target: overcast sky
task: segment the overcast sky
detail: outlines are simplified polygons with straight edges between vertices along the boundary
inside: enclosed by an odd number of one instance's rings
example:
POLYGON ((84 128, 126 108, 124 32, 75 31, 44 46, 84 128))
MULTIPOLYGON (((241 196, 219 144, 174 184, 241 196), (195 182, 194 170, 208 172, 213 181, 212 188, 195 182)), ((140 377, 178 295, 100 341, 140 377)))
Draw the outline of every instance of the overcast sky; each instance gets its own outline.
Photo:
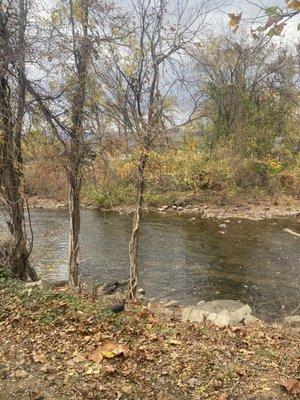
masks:
MULTIPOLYGON (((285 8, 286 0, 229 0, 225 1, 219 0, 209 0, 209 1, 218 3, 219 7, 219 11, 217 10, 213 11, 210 17, 210 24, 213 28, 214 32, 219 29, 222 30, 228 27, 228 13, 243 13, 243 18, 247 19, 256 17, 260 11, 259 6, 264 8, 276 5, 285 8)), ((300 31, 297 31, 297 27, 300 22, 300 14, 288 22, 282 35, 283 40, 292 43, 298 41, 300 38, 300 31)), ((115 0, 115 3, 121 7, 131 8, 129 7, 133 0, 115 0)), ((43 0, 44 3, 51 7, 58 1, 55 0, 43 0)), ((196 6, 204 0, 190 0, 192 6, 196 6)), ((181 0, 169 0, 170 3, 174 2, 181 2, 181 0)), ((279 40, 275 38, 275 40, 279 40)))

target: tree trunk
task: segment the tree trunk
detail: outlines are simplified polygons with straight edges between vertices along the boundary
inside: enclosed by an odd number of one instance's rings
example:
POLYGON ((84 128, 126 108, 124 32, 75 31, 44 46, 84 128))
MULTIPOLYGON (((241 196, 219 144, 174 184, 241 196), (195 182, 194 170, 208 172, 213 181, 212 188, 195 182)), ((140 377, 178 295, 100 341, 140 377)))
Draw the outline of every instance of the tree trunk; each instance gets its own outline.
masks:
POLYGON ((1 120, 0 124, 1 128, 1 164, 0 171, 2 188, 1 195, 8 217, 7 223, 12 237, 11 252, 9 259, 9 266, 11 267, 12 275, 17 278, 23 280, 31 279, 36 281, 37 277, 35 271, 29 266, 29 252, 27 248, 27 238, 25 224, 24 204, 21 193, 22 189, 22 161, 20 145, 20 140, 14 134, 12 120, 12 116, 8 94, 8 85, 6 80, 2 75, 0 86, 0 106, 1 120))
POLYGON ((9 217, 8 225, 12 236, 11 253, 10 251, 9 263, 13 277, 20 279, 25 281, 29 279, 33 281, 37 280, 37 276, 34 270, 29 263, 29 256, 30 254, 27 247, 27 240, 24 211, 24 205, 18 185, 16 186, 12 183, 14 172, 11 168, 7 175, 11 177, 6 181, 6 190, 10 192, 11 200, 5 205, 8 211, 9 217))
POLYGON ((69 171, 69 212, 70 222, 69 245, 69 284, 73 287, 77 287, 79 283, 79 264, 78 260, 79 252, 79 244, 80 224, 81 220, 80 213, 80 194, 81 188, 82 178, 79 171, 80 167, 78 166, 71 171, 69 171))
POLYGON ((34 280, 36 279, 36 275, 30 266, 28 261, 29 253, 27 249, 27 239, 25 226, 24 205, 21 193, 21 174, 19 168, 22 168, 17 161, 17 156, 14 150, 13 134, 6 131, 6 134, 4 134, 2 160, 2 182, 4 190, 2 196, 5 204, 5 208, 8 216, 7 224, 11 234, 12 240, 9 259, 9 264, 13 276, 22 280, 27 280, 27 278, 34 280))
POLYGON ((76 76, 78 81, 74 91, 71 104, 72 114, 72 132, 70 139, 67 164, 69 185, 69 204, 70 222, 69 245, 69 284, 73 287, 77 287, 79 283, 79 261, 78 263, 79 249, 80 219, 80 195, 82 183, 82 171, 85 155, 84 132, 84 111, 86 96, 86 82, 90 52, 90 44, 88 38, 89 8, 89 2, 78 2, 83 7, 84 15, 83 13, 82 27, 83 33, 78 43, 75 31, 73 0, 69 0, 73 46, 73 53, 76 71, 76 76))
POLYGON ((139 161, 138 170, 137 195, 135 210, 133 220, 133 224, 131 236, 129 244, 130 273, 129 288, 127 298, 131 300, 136 300, 136 296, 138 279, 138 271, 137 258, 138 254, 139 232, 141 223, 143 199, 145 186, 145 178, 144 174, 147 161, 148 155, 145 151, 142 155, 139 161))

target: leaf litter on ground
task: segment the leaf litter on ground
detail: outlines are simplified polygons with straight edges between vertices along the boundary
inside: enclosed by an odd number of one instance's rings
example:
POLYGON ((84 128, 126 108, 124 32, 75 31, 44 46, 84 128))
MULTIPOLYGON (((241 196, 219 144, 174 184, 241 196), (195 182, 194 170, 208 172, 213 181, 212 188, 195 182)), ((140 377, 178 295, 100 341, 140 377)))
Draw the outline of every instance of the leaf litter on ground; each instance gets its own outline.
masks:
POLYGON ((0 343, 0 392, 4 400, 32 400, 36 394, 50 400, 84 399, 91 400, 133 399, 198 400, 212 399, 217 400, 254 400, 295 399, 299 397, 299 336, 279 326, 260 323, 247 326, 218 328, 206 322, 202 324, 181 323, 177 314, 167 317, 161 304, 153 304, 150 309, 142 305, 129 305, 124 313, 117 315, 108 315, 105 311, 109 302, 115 302, 111 296, 95 300, 86 295, 79 296, 62 289, 47 293, 35 290, 25 294, 22 288, 0 287, 0 334, 2 339, 0 343))

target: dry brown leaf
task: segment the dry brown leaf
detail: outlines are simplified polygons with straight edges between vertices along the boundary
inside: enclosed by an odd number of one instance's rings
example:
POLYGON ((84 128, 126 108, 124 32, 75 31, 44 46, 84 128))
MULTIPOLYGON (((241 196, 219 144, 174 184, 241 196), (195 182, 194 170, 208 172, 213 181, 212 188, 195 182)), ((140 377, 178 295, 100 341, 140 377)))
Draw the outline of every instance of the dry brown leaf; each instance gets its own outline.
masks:
POLYGON ((300 9, 300 1, 298 0, 288 0, 287 3, 288 8, 289 8, 295 11, 299 11, 300 9))
POLYGON ((35 363, 39 363, 43 364, 47 361, 45 355, 43 354, 33 354, 33 360, 35 363))
POLYGON ((124 368, 122 372, 123 376, 127 376, 132 374, 136 372, 138 368, 136 363, 132 363, 134 364, 129 364, 124 368))
POLYGON ((124 385, 121 389, 124 394, 129 395, 131 394, 133 390, 131 385, 124 385))
POLYGON ((101 363, 104 357, 110 359, 118 356, 122 356, 126 357, 129 353, 129 349, 126 346, 111 342, 106 342, 101 346, 96 349, 88 358, 90 360, 96 363, 101 363))
POLYGON ((103 356, 102 351, 101 353, 101 348, 97 348, 99 349, 96 349, 93 353, 89 355, 88 359, 91 361, 95 362, 96 363, 101 363, 104 357, 103 356))
POLYGON ((237 15, 233 14, 234 13, 229 13, 228 15, 230 19, 229 24, 229 25, 233 31, 234 32, 236 32, 239 26, 240 21, 242 16, 242 13, 241 13, 237 15))
POLYGON ((219 397, 219 400, 228 400, 228 395, 224 393, 219 397))
POLYGON ((242 368, 237 366, 237 367, 234 368, 236 373, 240 376, 244 376, 245 374, 245 370, 242 368))
POLYGON ((28 374, 25 370, 19 370, 15 372, 15 377, 17 378, 21 378, 21 379, 25 378, 28 374))
POLYGON ((279 382, 282 387, 283 387, 291 394, 299 395, 300 393, 300 380, 296 379, 286 379, 279 382))
POLYGON ((110 364, 107 364, 103 366, 103 368, 106 374, 110 374, 116 372, 117 370, 114 366, 110 364))

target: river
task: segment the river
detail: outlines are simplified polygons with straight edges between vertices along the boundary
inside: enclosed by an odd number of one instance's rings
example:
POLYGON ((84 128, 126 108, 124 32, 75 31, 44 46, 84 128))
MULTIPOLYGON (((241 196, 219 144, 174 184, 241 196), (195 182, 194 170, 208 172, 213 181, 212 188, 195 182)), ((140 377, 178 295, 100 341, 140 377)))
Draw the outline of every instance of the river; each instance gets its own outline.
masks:
MULTIPOLYGON (((202 300, 221 299, 235 299, 250 304, 254 310, 254 314, 272 320, 293 312, 300 305, 300 238, 287 233, 282 229, 287 228, 297 231, 299 225, 296 219, 283 219, 254 221, 232 219, 228 222, 210 219, 204 219, 197 215, 193 221, 187 215, 154 213, 146 213, 141 232, 139 255, 139 286, 144 288, 148 297, 164 298, 178 300, 182 304, 194 304, 202 300), (220 223, 226 223, 226 228, 219 228, 220 223)), ((81 255, 80 273, 84 279, 105 282, 115 279, 119 280, 127 278, 129 266, 127 250, 131 224, 131 216, 110 212, 102 212, 84 210, 82 214, 81 255)), ((53 279, 67 279, 66 263, 68 248, 68 211, 36 209, 32 211, 32 220, 34 235, 34 250, 32 256, 32 262, 41 276, 53 279)))

